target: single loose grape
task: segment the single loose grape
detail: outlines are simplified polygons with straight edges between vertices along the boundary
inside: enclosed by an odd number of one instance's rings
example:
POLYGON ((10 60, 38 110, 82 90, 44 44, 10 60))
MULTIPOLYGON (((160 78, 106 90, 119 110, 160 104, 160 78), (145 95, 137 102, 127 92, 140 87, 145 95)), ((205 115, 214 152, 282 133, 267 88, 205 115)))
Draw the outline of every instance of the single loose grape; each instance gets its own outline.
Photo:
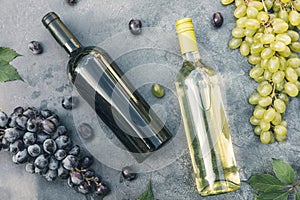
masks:
POLYGON ((258 106, 259 105, 263 107, 266 107, 270 105, 271 105, 272 101, 272 98, 269 96, 265 96, 267 97, 261 97, 258 102, 258 106))
POLYGON ((269 144, 271 141, 271 132, 269 131, 263 131, 260 135, 260 141, 264 144, 269 144))
POLYGON ((163 97, 165 93, 163 87, 159 84, 153 84, 151 88, 152 93, 155 97, 160 98, 162 98, 163 97))
POLYGON ((299 91, 297 87, 294 83, 288 82, 287 81, 284 85, 284 89, 289 96, 294 97, 298 95, 299 91))

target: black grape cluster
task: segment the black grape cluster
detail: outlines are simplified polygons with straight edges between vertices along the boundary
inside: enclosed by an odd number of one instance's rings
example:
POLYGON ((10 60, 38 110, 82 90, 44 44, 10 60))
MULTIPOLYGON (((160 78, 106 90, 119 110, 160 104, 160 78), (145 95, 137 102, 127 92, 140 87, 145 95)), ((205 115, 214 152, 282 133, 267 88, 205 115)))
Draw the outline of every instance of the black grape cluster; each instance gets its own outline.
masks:
POLYGON ((66 127, 61 124, 58 116, 49 110, 41 110, 31 107, 25 109, 22 107, 17 107, 9 117, 5 112, 0 111, 0 150, 8 151, 13 154, 12 161, 16 164, 26 164, 25 168, 27 172, 43 175, 47 181, 53 181, 58 177, 67 180, 68 185, 80 193, 85 194, 92 194, 104 196, 110 191, 107 185, 102 181, 100 176, 96 175, 94 171, 90 168, 93 163, 93 157, 89 156, 81 156, 80 151, 80 147, 77 145, 73 145, 67 131, 66 127))

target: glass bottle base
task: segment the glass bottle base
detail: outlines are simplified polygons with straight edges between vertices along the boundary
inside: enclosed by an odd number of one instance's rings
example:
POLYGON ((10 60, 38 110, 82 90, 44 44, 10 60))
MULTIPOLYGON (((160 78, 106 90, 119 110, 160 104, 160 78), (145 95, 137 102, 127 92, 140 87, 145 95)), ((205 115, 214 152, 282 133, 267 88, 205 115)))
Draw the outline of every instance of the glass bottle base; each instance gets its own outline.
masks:
POLYGON ((229 181, 217 181, 219 182, 215 182, 211 187, 209 185, 204 188, 198 188, 198 191, 201 196, 205 196, 214 195, 231 192, 239 189, 240 187, 240 185, 229 181))

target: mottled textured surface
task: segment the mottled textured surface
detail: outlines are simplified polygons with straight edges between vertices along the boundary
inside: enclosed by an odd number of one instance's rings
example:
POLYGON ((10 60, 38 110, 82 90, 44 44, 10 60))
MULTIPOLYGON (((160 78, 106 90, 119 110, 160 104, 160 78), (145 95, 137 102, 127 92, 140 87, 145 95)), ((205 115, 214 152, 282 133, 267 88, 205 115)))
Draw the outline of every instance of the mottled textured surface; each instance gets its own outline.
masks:
MULTIPOLYGON (((289 123, 288 142, 263 146, 252 132, 252 128, 248 121, 253 109, 247 102, 247 98, 255 90, 256 84, 247 76, 251 66, 239 55, 238 51, 231 51, 227 46, 231 30, 234 26, 233 5, 225 7, 218 1, 174 0, 154 0, 150 1, 134 0, 97 1, 89 0, 80 0, 76 6, 70 6, 63 0, 34 1, 0 0, 0 46, 6 46, 14 49, 23 56, 16 59, 13 63, 25 81, 17 81, 0 84, 0 107, 9 114, 17 105, 41 107, 55 110, 69 130, 75 142, 86 148, 100 161, 95 164, 96 170, 110 186, 113 191, 103 199, 110 200, 136 199, 146 188, 149 179, 151 179, 155 198, 162 200, 227 199, 240 200, 253 199, 252 191, 246 183, 242 183, 240 191, 204 198, 197 194, 183 130, 174 85, 175 76, 180 67, 181 60, 175 30, 175 20, 182 17, 192 17, 195 25, 201 55, 205 63, 213 66, 221 75, 226 93, 226 107, 237 161, 242 181, 247 179, 252 174, 271 171, 271 158, 274 157, 286 160, 294 166, 300 166, 299 146, 300 134, 299 99, 293 98, 287 110, 286 119, 289 123), (65 111, 60 104, 63 95, 78 95, 67 79, 66 72, 67 54, 54 40, 41 23, 41 19, 48 11, 55 11, 84 45, 97 45, 105 49, 117 62, 129 78, 164 121, 176 137, 155 156, 151 158, 144 164, 139 165, 133 161, 131 156, 124 152, 111 132, 95 115, 86 103, 80 99, 80 106, 72 111, 65 111), (83 141, 77 134, 76 129, 81 121, 92 124, 96 134, 93 141, 83 141), (131 182, 120 179, 120 167, 130 163, 139 173, 137 179, 131 182), (127 30, 130 18, 141 18, 144 27, 142 35, 134 36, 127 30), (158 82, 167 88, 165 98, 157 99, 152 96, 150 87, 153 82, 158 82), (44 53, 37 56, 31 54, 26 45, 32 40, 40 41, 44 48, 44 53), (218 11, 222 12, 225 21, 221 28, 215 29, 211 23, 212 14, 218 11)), ((68 187, 65 181, 47 182, 43 177, 26 173, 23 165, 14 165, 11 160, 11 155, 6 152, 0 152, 0 199, 6 200, 27 199, 54 200, 87 199, 68 187)))

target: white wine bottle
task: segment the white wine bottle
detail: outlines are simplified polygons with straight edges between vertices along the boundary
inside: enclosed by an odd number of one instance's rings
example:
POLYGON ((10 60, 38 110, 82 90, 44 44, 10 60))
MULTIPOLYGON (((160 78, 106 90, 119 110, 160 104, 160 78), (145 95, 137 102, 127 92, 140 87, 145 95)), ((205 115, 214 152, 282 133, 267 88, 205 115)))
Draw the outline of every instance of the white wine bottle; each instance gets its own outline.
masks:
POLYGON ((202 64, 199 55, 194 28, 191 18, 184 18, 176 21, 176 28, 178 35, 179 42, 183 59, 183 65, 176 78, 176 86, 183 119, 193 167, 198 192, 203 196, 229 192, 236 190, 240 188, 240 182, 238 170, 236 163, 233 149, 227 120, 224 109, 220 87, 219 79, 216 73, 213 69, 202 64))
POLYGON ((55 13, 51 12, 43 17, 42 22, 56 40, 66 51, 70 56, 69 62, 67 68, 69 79, 75 86, 80 95, 87 101, 97 114, 115 134, 127 149, 131 152, 138 162, 141 162, 149 156, 153 152, 159 148, 173 136, 168 129, 154 112, 150 112, 150 106, 128 80, 116 64, 103 49, 94 46, 84 47, 67 28, 55 13))

